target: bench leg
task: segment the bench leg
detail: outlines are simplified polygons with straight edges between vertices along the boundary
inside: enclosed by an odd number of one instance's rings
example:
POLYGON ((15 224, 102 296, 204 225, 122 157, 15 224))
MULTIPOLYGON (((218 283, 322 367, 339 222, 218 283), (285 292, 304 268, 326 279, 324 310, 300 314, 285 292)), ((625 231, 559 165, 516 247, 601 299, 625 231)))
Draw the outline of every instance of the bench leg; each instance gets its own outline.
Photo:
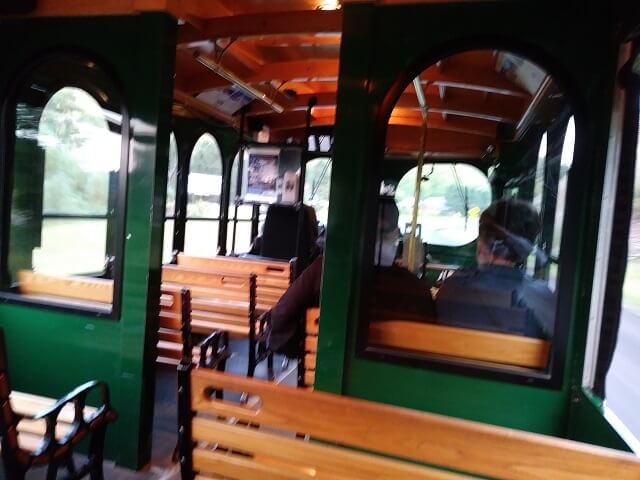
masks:
POLYGON ((249 340, 249 353, 248 364, 247 377, 253 377, 255 372, 256 364, 256 343, 255 339, 252 334, 249 340))
POLYGON ((58 466, 56 462, 52 461, 48 466, 47 471, 46 480, 56 480, 57 476, 58 466))
POLYGON ((106 433, 106 424, 97 428, 93 433, 91 438, 89 451, 90 471, 90 480, 104 480, 103 468, 104 450, 104 441, 106 433))

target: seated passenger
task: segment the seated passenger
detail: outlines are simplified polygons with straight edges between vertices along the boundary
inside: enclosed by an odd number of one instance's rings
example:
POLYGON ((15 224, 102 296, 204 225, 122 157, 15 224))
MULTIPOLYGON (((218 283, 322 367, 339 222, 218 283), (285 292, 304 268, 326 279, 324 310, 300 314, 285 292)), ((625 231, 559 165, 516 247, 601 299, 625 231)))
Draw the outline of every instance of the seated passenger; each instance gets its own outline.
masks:
POLYGON ((527 275, 524 268, 527 258, 533 250, 536 238, 542 228, 538 212, 529 203, 511 199, 502 199, 493 203, 481 215, 476 250, 477 268, 459 270, 446 280, 439 291, 436 303, 439 323, 455 326, 508 333, 540 338, 552 337, 555 308, 555 297, 544 281, 535 279, 527 275))
MULTIPOLYGON (((421 321, 432 321, 435 315, 434 304, 427 285, 404 268, 393 265, 399 234, 398 226, 399 211, 392 198, 380 198, 381 207, 378 223, 378 237, 375 253, 376 267, 370 312, 375 320, 397 319, 398 311, 411 306, 409 319, 421 321)), ((323 260, 323 256, 318 256, 291 285, 272 309, 264 314, 269 327, 268 342, 271 351, 295 357, 299 354, 299 346, 301 331, 301 320, 307 308, 319 306, 323 260)))

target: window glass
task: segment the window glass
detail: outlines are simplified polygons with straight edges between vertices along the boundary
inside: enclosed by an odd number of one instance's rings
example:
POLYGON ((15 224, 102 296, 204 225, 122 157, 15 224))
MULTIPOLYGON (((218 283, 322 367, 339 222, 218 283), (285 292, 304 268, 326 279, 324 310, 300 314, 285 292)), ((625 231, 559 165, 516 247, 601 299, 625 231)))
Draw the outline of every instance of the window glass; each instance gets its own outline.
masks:
POLYGON ((106 261, 107 219, 72 219, 44 218, 42 224, 42 233, 40 246, 33 249, 32 265, 34 271, 58 275, 90 274, 101 274, 105 268, 106 261))
POLYGON ((382 195, 375 202, 377 213, 368 232, 371 274, 365 276, 362 312, 368 324, 367 348, 387 359, 397 357, 435 367, 446 362, 447 368, 485 370, 488 375, 503 369, 503 378, 528 377, 545 383, 549 373, 563 371, 552 367, 555 357, 550 350, 557 329, 555 278, 561 268, 559 246, 555 258, 550 254, 556 238, 560 240, 567 177, 573 154, 573 131, 567 133, 571 110, 564 92, 542 68, 527 59, 506 51, 474 50, 446 57, 427 68, 408 84, 388 118, 384 163, 378 171, 389 175, 401 168, 407 159, 424 160, 419 180, 417 167, 412 168, 399 180, 394 196, 382 195), (499 123, 512 123, 511 136, 506 139, 499 123), (447 75, 447 84, 438 84, 442 75, 447 75), (529 109, 535 97, 539 108, 529 109), (484 172, 491 170, 491 182, 484 172))
POLYGON ((42 62, 17 92, 15 108, 15 127, 10 215, 9 250, 6 266, 8 283, 3 286, 15 293, 21 293, 40 301, 65 302, 79 308, 111 309, 113 301, 113 279, 119 276, 117 257, 121 254, 122 244, 116 237, 116 220, 123 217, 124 201, 118 194, 122 157, 122 106, 107 76, 92 62, 73 56, 58 56, 42 62), (64 281, 67 288, 56 289, 57 282, 64 281))
POLYGON ((312 160, 307 163, 306 167, 304 191, 304 203, 311 206, 315 209, 318 222, 322 224, 326 225, 328 217, 329 198, 331 171, 331 158, 318 158, 312 160))
POLYGON ((222 158, 217 142, 212 135, 204 133, 194 146, 191 157, 188 179, 188 195, 187 218, 219 218, 220 198, 222 183, 222 158))
POLYGON ((202 220, 187 220, 185 230, 185 244, 184 253, 199 256, 215 256, 218 251, 218 221, 202 220))
MULTIPOLYGON (((249 251, 251 246, 251 222, 246 220, 238 220, 236 224, 236 235, 235 246, 233 249, 233 253, 245 253, 249 251)), ((233 223, 230 223, 227 239, 227 253, 232 252, 233 230, 233 223)))
POLYGON ((545 166, 547 154, 547 135, 546 133, 541 137, 540 146, 538 152, 535 174, 534 189, 532 203, 540 213, 542 210, 543 193, 545 181, 545 166))
MULTIPOLYGON (((423 181, 421 185, 418 219, 422 234, 422 240, 429 244, 449 246, 461 246, 473 241, 478 235, 479 214, 491 203, 491 189, 487 177, 475 167, 463 164, 431 164, 423 167, 423 181)), ((411 226, 417 166, 405 174, 398 184, 395 195, 395 199, 400 213, 400 228, 403 233, 411 226)))
POLYGON ((175 224, 175 220, 171 219, 166 219, 164 225, 163 251, 162 256, 162 263, 165 264, 170 263, 172 259, 173 247, 173 239, 175 224))
POLYGON ((640 393, 637 382, 638 362, 638 352, 640 352, 640 141, 637 145, 633 206, 629 235, 626 270, 624 281, 622 304, 619 329, 613 359, 606 378, 606 400, 608 405, 637 439, 640 439, 640 418, 637 413, 637 406, 640 402, 640 393))
POLYGON ((172 132, 170 136, 169 155, 167 183, 166 208, 166 217, 173 217, 175 214, 175 208, 177 185, 178 177, 177 179, 178 167, 178 153, 175 135, 172 132))
POLYGON ((575 126, 574 119, 572 116, 568 122, 566 132, 563 143, 560 166, 557 197, 557 203, 554 222, 554 234, 552 244, 551 253, 555 258, 559 255, 561 235, 562 233, 562 224, 564 217, 568 173, 573 161, 574 154, 575 134, 575 126))

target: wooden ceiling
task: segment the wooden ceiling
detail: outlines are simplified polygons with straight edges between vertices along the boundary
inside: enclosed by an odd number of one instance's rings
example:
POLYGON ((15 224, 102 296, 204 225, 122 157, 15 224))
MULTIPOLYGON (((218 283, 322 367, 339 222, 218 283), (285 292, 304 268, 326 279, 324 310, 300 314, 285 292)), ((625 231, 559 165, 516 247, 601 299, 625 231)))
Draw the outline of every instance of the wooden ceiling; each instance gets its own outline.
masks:
MULTIPOLYGON (((272 141, 303 141, 306 108, 311 97, 317 97, 317 104, 312 111, 312 126, 330 126, 334 124, 342 16, 335 0, 105 0, 100 7, 92 7, 92 15, 101 7, 105 13, 115 12, 125 4, 136 10, 152 10, 162 7, 179 18, 175 84, 176 114, 195 112, 217 118, 235 126, 239 125, 239 113, 223 112, 209 93, 228 87, 235 78, 253 91, 254 99, 247 108, 247 115, 254 123, 269 126, 272 141)), ((474 51, 450 57, 426 69, 419 77, 429 106, 427 144, 427 153, 481 156, 488 147, 497 143, 498 124, 503 122, 515 125, 521 122, 535 96, 496 69, 498 55, 492 51, 474 51)), ((390 153, 414 153, 420 150, 422 118, 415 91, 411 83, 401 96, 389 122, 387 148, 390 153)), ((95 4, 81 0, 66 0, 68 13, 82 14, 82 9, 95 4)), ((53 0, 40 0, 38 14, 54 14, 60 3, 53 0)), ((416 3, 403 0, 376 0, 377 3, 416 3)))
MULTIPOLYGON (((247 84, 284 109, 280 114, 264 101, 253 100, 247 108, 246 117, 269 127, 272 141, 283 142, 290 139, 303 143, 307 104, 315 96, 318 102, 312 111, 311 126, 332 126, 335 120, 337 82, 339 66, 341 11, 329 9, 331 0, 204 0, 192 4, 190 20, 179 26, 175 87, 182 99, 222 89, 232 84, 229 80, 198 62, 194 54, 205 58, 247 84)), ((519 124, 532 100, 532 95, 503 74, 496 71, 497 51, 474 51, 450 57, 425 70, 420 77, 429 108, 427 142, 426 149, 428 153, 480 156, 491 146, 497 144, 498 123, 519 124)), ((387 140, 387 151, 391 153, 415 153, 419 151, 422 125, 421 113, 414 86, 409 84, 390 117, 387 140)), ((238 115, 220 114, 219 118, 238 126, 238 115)), ((215 105, 208 103, 210 115, 215 105)))

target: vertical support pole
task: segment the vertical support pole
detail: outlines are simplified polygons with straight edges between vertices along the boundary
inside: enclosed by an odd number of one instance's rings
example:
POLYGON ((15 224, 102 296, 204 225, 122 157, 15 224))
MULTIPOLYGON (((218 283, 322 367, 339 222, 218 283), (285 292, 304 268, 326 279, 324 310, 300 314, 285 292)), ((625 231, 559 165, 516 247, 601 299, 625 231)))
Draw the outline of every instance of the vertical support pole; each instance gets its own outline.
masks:
POLYGON ((258 235, 259 226, 260 204, 252 204, 251 231, 251 242, 252 244, 258 235))
POLYGON ((178 151, 178 159, 177 182, 175 211, 174 214, 174 227, 173 250, 183 252, 184 250, 186 223, 186 216, 188 197, 188 176, 190 157, 184 141, 181 141, 183 136, 176 132, 175 134, 178 151))
POLYGON ((247 377, 253 377, 256 365, 256 321, 255 314, 256 292, 256 275, 252 273, 250 276, 250 291, 249 314, 249 349, 248 368, 247 377))

